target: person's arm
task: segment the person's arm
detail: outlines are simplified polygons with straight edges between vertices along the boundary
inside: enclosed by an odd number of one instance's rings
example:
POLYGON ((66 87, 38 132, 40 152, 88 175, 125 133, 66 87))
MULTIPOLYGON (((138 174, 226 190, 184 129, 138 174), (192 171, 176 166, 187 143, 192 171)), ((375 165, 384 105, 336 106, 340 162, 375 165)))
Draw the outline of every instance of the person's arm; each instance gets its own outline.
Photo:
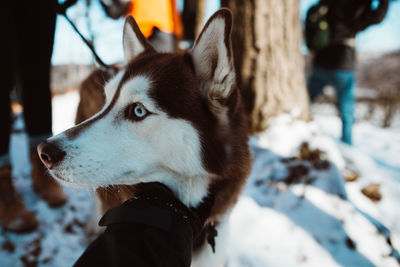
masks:
POLYGON ((389 0, 379 0, 379 5, 376 9, 372 9, 371 5, 372 1, 368 1, 368 6, 365 10, 361 15, 359 19, 360 25, 359 23, 360 27, 359 31, 361 31, 371 25, 380 23, 384 18, 387 12, 389 3, 389 0))

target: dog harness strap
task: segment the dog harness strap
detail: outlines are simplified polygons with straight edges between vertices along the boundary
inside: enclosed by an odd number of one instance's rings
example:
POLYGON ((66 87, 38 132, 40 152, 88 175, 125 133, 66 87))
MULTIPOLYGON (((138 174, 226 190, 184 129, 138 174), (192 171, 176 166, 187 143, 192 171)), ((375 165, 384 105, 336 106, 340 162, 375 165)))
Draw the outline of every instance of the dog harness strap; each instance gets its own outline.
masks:
POLYGON ((202 228, 205 220, 200 220, 198 216, 188 208, 178 199, 174 196, 172 191, 166 186, 160 183, 154 182, 152 183, 142 183, 135 186, 135 196, 121 205, 106 212, 99 222, 99 226, 106 226, 119 223, 138 223, 153 226, 163 230, 170 231, 174 220, 174 216, 180 218, 191 225, 193 232, 193 238, 195 239, 202 228))
POLYGON ((208 217, 209 218, 215 203, 215 196, 221 187, 224 186, 224 181, 218 181, 211 186, 209 190, 209 194, 203 200, 201 204, 197 207, 190 210, 197 215, 198 219, 202 224, 201 230, 194 240, 194 249, 200 248, 206 239, 212 249, 213 253, 215 253, 215 248, 216 244, 215 239, 218 234, 216 227, 219 223, 216 221, 209 222, 206 226, 204 224, 208 217))
POLYGON ((215 242, 215 238, 218 234, 218 233, 215 227, 214 223, 211 223, 207 225, 205 229, 206 229, 207 237, 207 241, 211 247, 213 252, 214 254, 215 252, 215 248, 216 244, 215 242))
POLYGON ((196 238, 202 229, 206 218, 203 218, 193 210, 184 205, 179 199, 175 197, 171 189, 161 183, 155 182, 149 183, 142 183, 135 185, 135 195, 134 199, 145 199, 151 203, 158 206, 172 210, 175 214, 179 214, 181 218, 188 221, 191 225, 193 230, 193 235, 194 239, 196 238))

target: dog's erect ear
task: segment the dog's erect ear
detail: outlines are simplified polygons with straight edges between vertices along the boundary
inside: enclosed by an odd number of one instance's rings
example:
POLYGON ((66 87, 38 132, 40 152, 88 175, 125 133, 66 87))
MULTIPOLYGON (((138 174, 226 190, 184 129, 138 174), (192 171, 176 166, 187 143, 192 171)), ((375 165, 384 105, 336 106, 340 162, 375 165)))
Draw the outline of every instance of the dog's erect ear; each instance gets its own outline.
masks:
POLYGON ((144 36, 141 32, 136 22, 132 16, 128 16, 125 21, 123 32, 123 46, 125 57, 125 61, 128 62, 130 61, 138 55, 144 52, 155 52, 155 50, 148 40, 144 36))
POLYGON ((200 82, 200 89, 211 99, 226 99, 231 93, 235 79, 232 54, 231 41, 232 15, 228 9, 220 9, 209 19, 196 41, 192 50, 192 54, 196 75, 200 82))

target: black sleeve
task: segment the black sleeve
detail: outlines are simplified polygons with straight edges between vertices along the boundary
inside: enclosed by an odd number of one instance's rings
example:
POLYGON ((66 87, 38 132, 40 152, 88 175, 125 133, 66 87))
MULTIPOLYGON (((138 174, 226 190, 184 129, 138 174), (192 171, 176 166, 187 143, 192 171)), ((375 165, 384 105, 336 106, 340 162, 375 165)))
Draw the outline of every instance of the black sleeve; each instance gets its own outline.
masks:
POLYGON ((164 231, 154 228, 137 224, 116 224, 111 226, 98 238, 90 245, 74 265, 74 267, 91 267, 89 266, 106 267, 133 266, 151 266, 158 267, 165 266, 166 256, 165 252, 169 250, 168 234, 164 231))
POLYGON ((193 240, 193 232, 192 224, 179 213, 172 210, 154 205, 146 200, 136 200, 134 201, 128 201, 116 208, 109 210, 100 221, 98 225, 103 225, 107 226, 106 230, 93 242, 90 245, 74 265, 74 267, 92 267, 90 266, 103 267, 138 266, 143 267, 190 267, 192 254, 193 240))
POLYGON ((384 18, 387 12, 389 3, 389 0, 379 0, 379 5, 375 10, 371 9, 371 2, 373 1, 368 1, 368 6, 358 19, 359 21, 359 26, 357 30, 360 31, 364 30, 366 28, 371 25, 380 23, 384 18))

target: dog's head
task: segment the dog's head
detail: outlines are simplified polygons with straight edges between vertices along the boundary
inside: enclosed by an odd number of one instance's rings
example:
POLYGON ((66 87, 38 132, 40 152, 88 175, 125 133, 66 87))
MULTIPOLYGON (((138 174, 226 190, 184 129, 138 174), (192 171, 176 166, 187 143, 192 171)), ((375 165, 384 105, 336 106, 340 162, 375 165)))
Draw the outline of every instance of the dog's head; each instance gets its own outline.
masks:
POLYGON ((192 50, 183 54, 171 53, 158 53, 141 33, 132 16, 125 20, 123 43, 126 63, 119 72, 105 87, 106 103, 100 112, 89 119, 42 143, 38 148, 39 155, 53 177, 65 184, 83 187, 95 188, 109 185, 126 184, 132 185, 141 182, 159 181, 170 187, 184 203, 190 206, 196 206, 206 194, 212 180, 224 176, 231 163, 243 153, 247 153, 247 132, 238 90, 235 85, 235 80, 230 39, 232 20, 231 13, 225 9, 221 9, 212 16, 196 41, 192 50))

